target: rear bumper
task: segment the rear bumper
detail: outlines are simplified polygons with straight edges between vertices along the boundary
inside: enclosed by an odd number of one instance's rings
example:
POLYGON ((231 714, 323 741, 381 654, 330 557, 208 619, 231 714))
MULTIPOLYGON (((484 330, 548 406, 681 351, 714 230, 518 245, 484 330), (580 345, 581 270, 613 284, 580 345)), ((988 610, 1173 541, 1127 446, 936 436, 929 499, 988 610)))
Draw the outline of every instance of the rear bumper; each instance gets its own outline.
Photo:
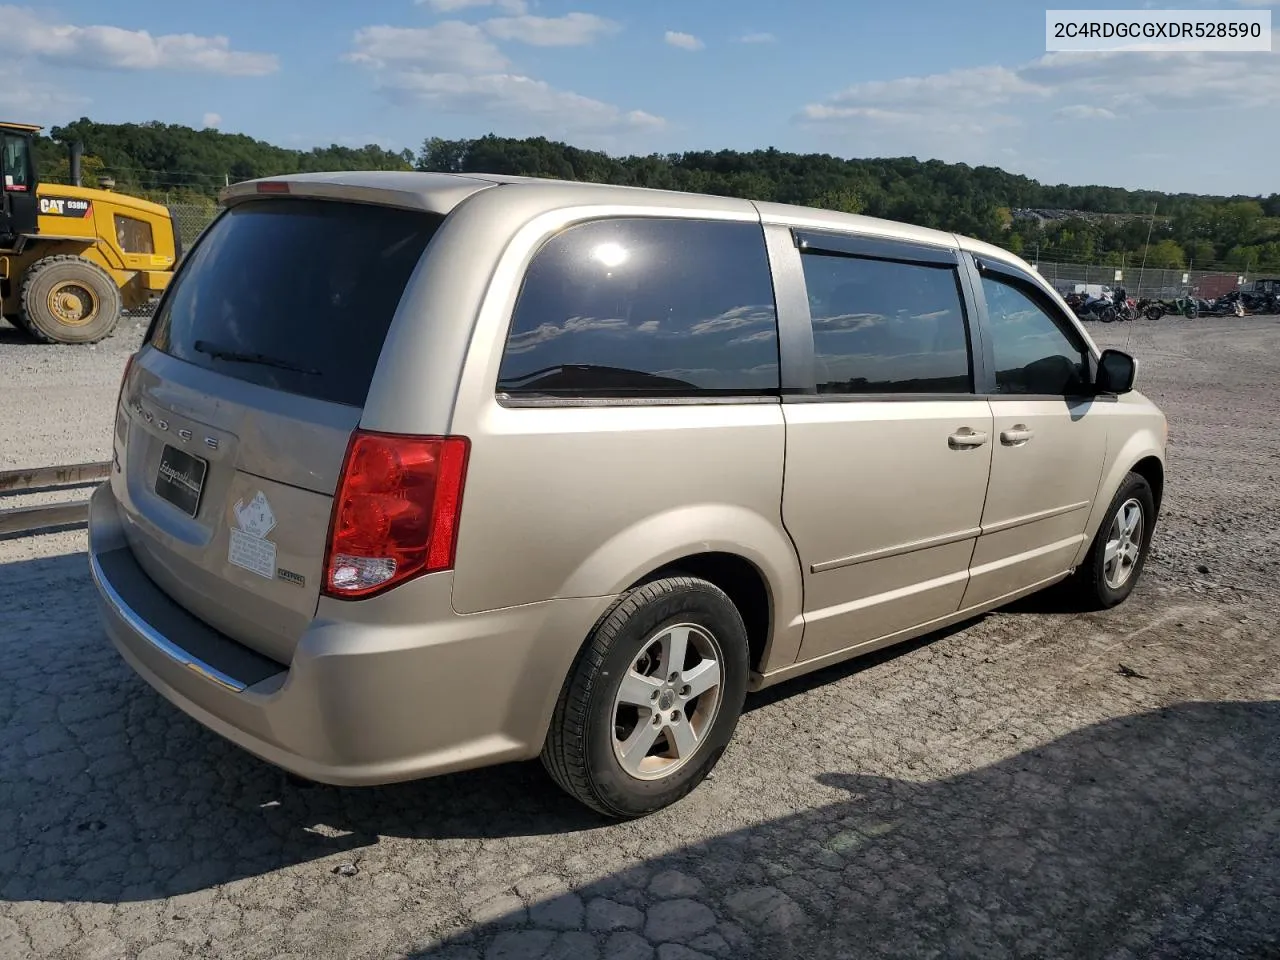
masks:
POLYGON ((555 701, 579 646, 611 598, 560 600, 467 616, 452 612, 450 574, 423 577, 375 599, 351 603, 322 599, 315 620, 300 639, 290 665, 277 664, 205 625, 171 600, 141 571, 125 543, 119 511, 109 484, 101 486, 91 500, 88 553, 106 632, 123 657, 144 680, 191 717, 257 756, 308 779, 335 784, 374 784, 413 779, 538 755, 555 701))

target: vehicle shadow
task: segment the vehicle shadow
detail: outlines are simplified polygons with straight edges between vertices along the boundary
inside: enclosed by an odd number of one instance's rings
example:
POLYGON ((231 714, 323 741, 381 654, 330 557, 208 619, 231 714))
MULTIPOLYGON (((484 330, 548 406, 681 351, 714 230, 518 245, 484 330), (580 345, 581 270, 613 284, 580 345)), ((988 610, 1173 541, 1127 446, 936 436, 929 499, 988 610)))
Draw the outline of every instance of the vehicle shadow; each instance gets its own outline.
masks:
MULTIPOLYGON (((498 916, 478 909, 468 922, 468 942, 436 946, 423 956, 444 956, 445 946, 480 956, 515 936, 536 945, 578 934, 574 956, 645 943, 681 942, 712 955, 787 957, 891 955, 1098 956, 1128 944, 1140 956, 1184 956, 1196 944, 1280 945, 1280 894, 1280 703, 1192 703, 1092 726, 993 765, 925 784, 831 772, 818 778, 848 799, 693 844, 545 902, 523 893, 523 906, 498 916)), ((570 834, 562 849, 597 842, 600 835, 636 836, 567 801, 533 762, 383 788, 339 789, 299 781, 244 753, 178 712, 129 671, 101 634, 83 553, 0 565, 0 801, 0 901, 129 902, 191 893, 338 854, 353 861, 382 838, 523 841, 570 834)), ((484 863, 492 872, 512 854, 494 853, 484 863)), ((780 697, 800 691, 790 684, 760 696, 780 697)))
POLYGON ((842 802, 711 838, 549 900, 521 908, 418 953, 421 958, 512 956, 649 956, 657 944, 676 942, 704 953, 669 953, 673 957, 716 955, 738 958, 970 957, 1157 958, 1280 957, 1280 736, 1280 703, 1276 702, 1190 703, 1090 726, 990 766, 931 783, 832 772, 818 779, 848 793, 842 802), (564 919, 583 916, 586 923, 566 930, 564 919))
POLYGON ((129 902, 191 892, 377 843, 379 836, 438 838, 495 838, 553 834, 601 826, 605 821, 564 799, 535 761, 413 783, 366 789, 335 788, 300 780, 243 752, 181 713, 135 675, 114 650, 101 628, 84 552, 0 564, 0 777, 0 900, 129 902))
POLYGON ((26 332, 15 325, 6 318, 0 318, 0 344, 24 344, 28 345, 34 343, 32 339, 26 332))

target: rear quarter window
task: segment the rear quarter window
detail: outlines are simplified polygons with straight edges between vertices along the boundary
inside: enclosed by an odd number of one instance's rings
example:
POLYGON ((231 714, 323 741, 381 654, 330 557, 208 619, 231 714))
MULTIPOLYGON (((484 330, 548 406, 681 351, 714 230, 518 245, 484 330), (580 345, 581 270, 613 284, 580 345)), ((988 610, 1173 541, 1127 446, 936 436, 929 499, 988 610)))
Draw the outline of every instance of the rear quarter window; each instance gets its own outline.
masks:
POLYGON ((179 359, 252 383, 323 400, 363 406, 383 343, 410 276, 443 218, 434 214, 341 202, 275 198, 243 203, 225 212, 202 236, 184 262, 158 312, 150 337, 151 345, 179 359))
POLYGON ((671 219, 621 218, 595 221, 571 227, 549 240, 535 255, 523 284, 507 339, 497 387, 499 397, 656 398, 754 397, 776 395, 779 389, 779 358, 775 302, 762 228, 754 223, 671 219))

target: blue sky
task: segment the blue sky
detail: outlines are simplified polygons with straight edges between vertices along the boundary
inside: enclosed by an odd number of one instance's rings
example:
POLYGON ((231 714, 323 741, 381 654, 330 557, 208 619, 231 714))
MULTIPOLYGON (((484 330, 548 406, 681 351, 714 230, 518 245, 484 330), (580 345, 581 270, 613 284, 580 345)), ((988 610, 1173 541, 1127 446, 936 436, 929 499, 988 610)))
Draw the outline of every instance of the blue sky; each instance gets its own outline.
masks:
MULTIPOLYGON (((1246 54, 1045 54, 1044 4, 812 0, 802 3, 544 0, 364 0, 356 2, 273 0, 176 3, 171 0, 30 0, 14 6, 0 1, 0 34, 5 36, 6 61, 0 64, 0 117, 54 125, 84 115, 106 122, 157 120, 240 132, 286 146, 375 143, 416 149, 426 136, 543 135, 617 153, 765 147, 863 157, 910 155, 1001 166, 1045 181, 1226 193, 1280 192, 1280 52, 1246 54)), ((1160 7, 1271 7, 1267 0, 1160 2, 1160 7)))

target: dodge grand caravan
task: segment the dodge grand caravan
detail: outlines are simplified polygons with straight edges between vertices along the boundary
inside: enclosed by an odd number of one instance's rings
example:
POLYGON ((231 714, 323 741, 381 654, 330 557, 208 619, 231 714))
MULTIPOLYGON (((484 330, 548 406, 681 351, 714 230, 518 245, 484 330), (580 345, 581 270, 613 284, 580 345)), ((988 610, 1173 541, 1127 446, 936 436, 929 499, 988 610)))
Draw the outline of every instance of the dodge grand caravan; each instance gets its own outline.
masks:
POLYGON ((496 176, 381 172, 273 178, 231 187, 222 213, 189 252, 122 380, 114 427, 114 473, 92 499, 90 560, 109 636, 132 668, 180 709, 263 759, 318 782, 371 785, 539 756, 553 778, 578 800, 613 817, 637 817, 681 798, 708 775, 735 731, 746 692, 943 627, 1056 583, 1099 608, 1122 602, 1140 577, 1162 497, 1166 420, 1134 387, 1135 360, 1097 347, 1038 273, 1006 251, 959 236, 874 219, 745 200, 496 176))

